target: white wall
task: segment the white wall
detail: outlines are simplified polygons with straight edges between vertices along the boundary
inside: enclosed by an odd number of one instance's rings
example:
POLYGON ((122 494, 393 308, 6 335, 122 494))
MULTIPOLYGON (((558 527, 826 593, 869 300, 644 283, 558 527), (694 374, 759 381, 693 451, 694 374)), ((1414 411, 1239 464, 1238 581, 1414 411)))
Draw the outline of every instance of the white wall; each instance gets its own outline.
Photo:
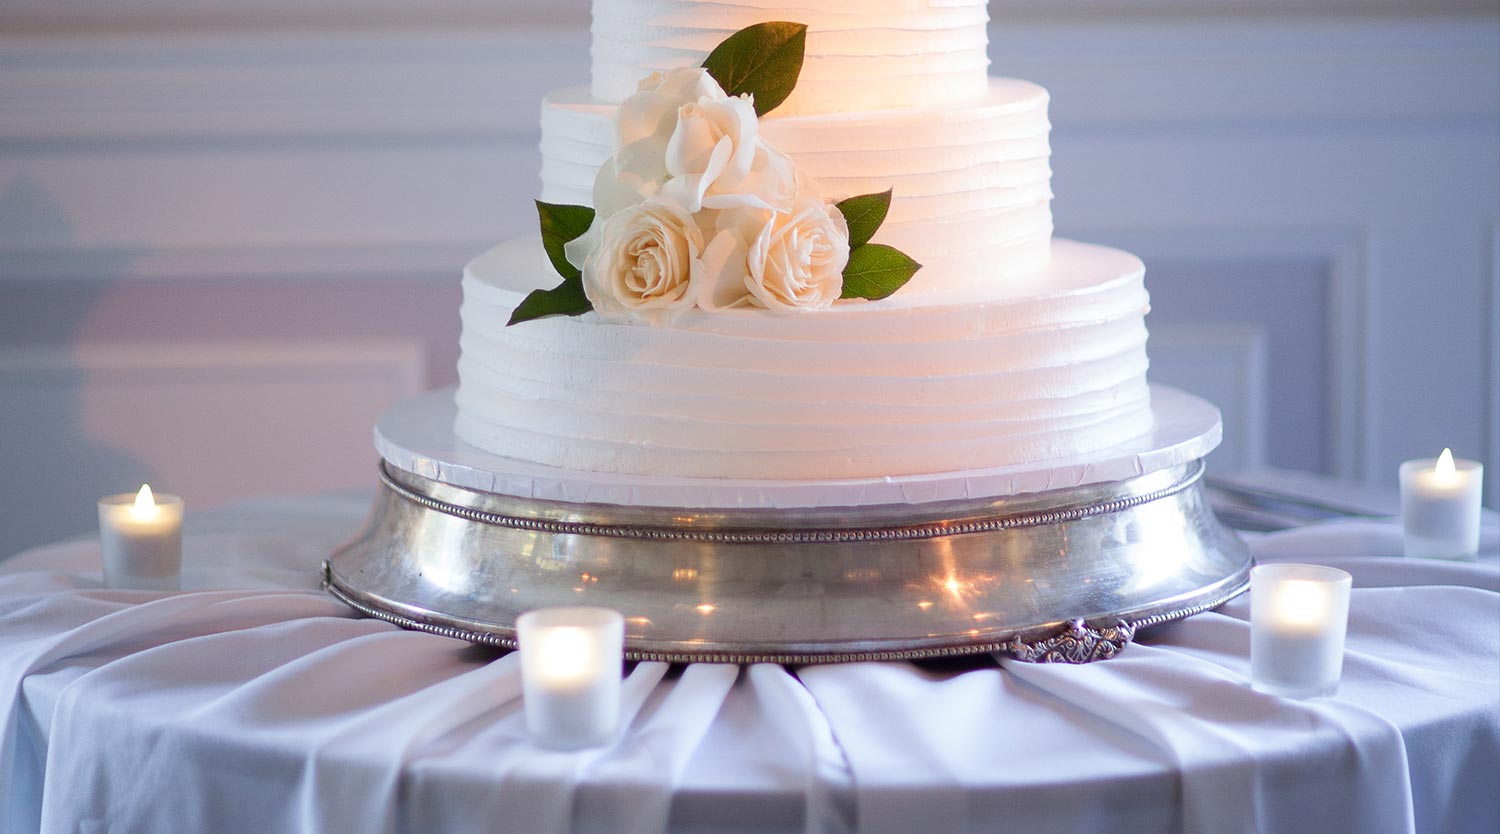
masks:
MULTIPOLYGON (((150 479, 202 506, 249 494, 369 485, 369 423, 382 407, 409 392, 451 381, 456 350, 457 266, 492 242, 532 226, 537 100, 546 89, 586 79, 587 38, 577 25, 391 31, 334 27, 341 4, 296 5, 330 17, 290 33, 225 22, 247 4, 144 0, 109 9, 142 25, 105 36, 74 28, 100 4, 11 1, 3 13, 47 20, 29 34, 0 37, 0 454, 0 550, 90 529, 93 498, 150 479), (152 15, 176 26, 195 8, 231 16, 168 34, 150 31, 152 15)), ((1053 90, 1059 231, 1129 247, 1150 265, 1153 378, 1200 390, 1225 408, 1229 439, 1215 466, 1289 465, 1390 484, 1396 463, 1447 445, 1488 462, 1492 504, 1500 467, 1500 323, 1500 39, 1494 18, 1228 19, 997 21, 993 30, 995 71, 1039 80, 1053 90)), ((487 2, 444 6, 461 12, 514 8, 487 2)), ((364 13, 403 6, 361 2, 364 13)))
MULTIPOLYGON (((215 30, 305 30, 312 28, 396 27, 414 29, 453 25, 499 27, 523 25, 584 25, 588 18, 589 0, 427 0, 420 3, 400 0, 114 0, 8 0, 0 10, 0 31, 32 33, 215 30)), ((1237 19, 1293 15, 1308 17, 1326 16, 1451 15, 1494 14, 1493 0, 993 0, 991 17, 1000 22, 1081 19, 1099 23, 1114 21, 1133 22, 1150 19, 1237 19)))

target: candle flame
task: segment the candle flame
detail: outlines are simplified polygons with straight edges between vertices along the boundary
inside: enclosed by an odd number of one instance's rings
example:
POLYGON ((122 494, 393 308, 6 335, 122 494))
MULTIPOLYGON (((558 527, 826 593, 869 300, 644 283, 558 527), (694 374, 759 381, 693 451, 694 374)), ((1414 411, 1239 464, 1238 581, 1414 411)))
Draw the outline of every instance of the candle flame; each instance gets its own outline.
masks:
POLYGON ((1453 456, 1450 448, 1445 447, 1442 453, 1437 460, 1435 466, 1435 472, 1437 476, 1444 478, 1453 478, 1456 474, 1456 469, 1453 456))
POLYGON ((154 496, 148 484, 143 484, 137 494, 130 512, 131 517, 140 521, 148 521, 154 519, 158 513, 158 507, 155 501, 154 496))
POLYGON ((540 641, 541 675, 552 684, 574 685, 585 682, 592 676, 597 665, 598 648, 594 638, 586 628, 565 626, 545 630, 539 634, 540 641))
POLYGON ((1284 625, 1307 628, 1324 625, 1330 615, 1330 601, 1327 589, 1322 584, 1307 580, 1287 579, 1279 583, 1273 602, 1274 610, 1273 619, 1284 625))

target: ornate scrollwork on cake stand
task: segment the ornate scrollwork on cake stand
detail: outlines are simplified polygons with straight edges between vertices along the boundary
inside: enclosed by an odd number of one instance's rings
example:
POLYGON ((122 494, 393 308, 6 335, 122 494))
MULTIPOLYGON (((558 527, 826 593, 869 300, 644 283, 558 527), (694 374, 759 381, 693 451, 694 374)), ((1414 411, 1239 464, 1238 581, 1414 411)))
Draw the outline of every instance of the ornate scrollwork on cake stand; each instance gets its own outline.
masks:
POLYGON ((1043 638, 1024 640, 1018 637, 1006 644, 1005 651, 1018 660, 1037 663, 1060 663, 1079 664, 1112 658, 1131 642, 1135 633, 1135 626, 1123 620, 1117 620, 1114 625, 1101 628, 1094 628, 1081 619, 1075 619, 1056 634, 1043 638))

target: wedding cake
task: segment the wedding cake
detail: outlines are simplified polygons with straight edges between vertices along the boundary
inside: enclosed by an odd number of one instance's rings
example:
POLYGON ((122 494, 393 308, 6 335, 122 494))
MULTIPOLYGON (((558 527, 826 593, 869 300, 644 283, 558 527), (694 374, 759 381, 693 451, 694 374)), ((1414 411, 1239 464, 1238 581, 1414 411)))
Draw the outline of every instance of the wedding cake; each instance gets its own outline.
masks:
POLYGON ((521 612, 558 606, 600 606, 624 613, 626 655, 641 660, 731 663, 849 662, 1003 652, 1022 660, 1084 662, 1115 656, 1141 629, 1213 607, 1248 586, 1249 552, 1212 516, 1203 487, 1204 458, 1219 442, 1223 424, 1213 404, 1168 387, 1147 387, 1144 266, 1127 252, 1052 238, 1047 92, 1025 81, 988 78, 985 0, 605 0, 594 0, 591 84, 550 93, 543 103, 538 234, 500 244, 465 268, 459 388, 408 398, 375 424, 381 486, 366 530, 324 563, 325 587, 360 611, 417 629, 513 648, 521 612))
POLYGON ((988 77, 986 0, 800 0, 593 0, 592 83, 551 93, 542 104, 541 234, 506 242, 465 269, 455 434, 469 445, 504 458, 583 472, 780 481, 904 476, 1080 459, 1150 434, 1153 420, 1147 384, 1144 267, 1128 252, 1052 238, 1047 92, 1025 81, 988 77))

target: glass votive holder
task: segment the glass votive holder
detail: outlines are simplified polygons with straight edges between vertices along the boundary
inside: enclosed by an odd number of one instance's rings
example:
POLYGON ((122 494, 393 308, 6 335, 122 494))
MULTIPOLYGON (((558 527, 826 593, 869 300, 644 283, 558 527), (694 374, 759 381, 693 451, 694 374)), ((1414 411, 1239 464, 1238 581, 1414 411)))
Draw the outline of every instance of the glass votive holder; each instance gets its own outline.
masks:
POLYGON ((1341 676, 1352 576, 1347 572, 1329 567, 1300 564, 1266 564, 1251 570, 1251 661, 1253 686, 1257 691, 1297 699, 1334 694, 1341 676))
POLYGON ((1483 467, 1480 462, 1453 458, 1447 449, 1440 458, 1411 460, 1402 463, 1399 469, 1404 551, 1410 557, 1473 559, 1478 555, 1480 532, 1483 467))
POLYGON ((182 527, 184 504, 181 498, 173 495, 153 495, 148 486, 143 485, 140 491, 107 496, 98 501, 98 511, 104 584, 111 588, 150 590, 178 590, 181 585, 181 565, 182 527))
POLYGON ((537 745, 557 749, 580 749, 608 744, 617 736, 620 712, 624 623, 618 611, 594 607, 559 607, 529 611, 518 617, 517 630, 522 670, 523 705, 529 734, 537 745))

